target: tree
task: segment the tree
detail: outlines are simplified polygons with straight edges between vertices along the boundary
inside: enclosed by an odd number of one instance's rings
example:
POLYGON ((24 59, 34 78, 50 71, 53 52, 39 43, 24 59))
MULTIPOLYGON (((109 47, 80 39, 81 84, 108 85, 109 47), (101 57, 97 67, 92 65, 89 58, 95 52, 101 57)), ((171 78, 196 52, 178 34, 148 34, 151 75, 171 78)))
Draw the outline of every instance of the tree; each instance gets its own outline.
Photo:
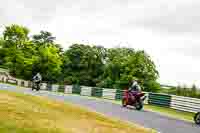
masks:
POLYGON ((56 37, 53 36, 51 32, 45 31, 40 31, 40 33, 32 36, 32 41, 34 45, 35 43, 35 47, 37 51, 40 47, 46 47, 53 46, 57 48, 59 50, 57 51, 62 57, 63 51, 64 53, 63 49, 60 44, 57 44, 55 43, 56 37))
POLYGON ((64 66, 63 68, 66 79, 72 81, 66 81, 69 82, 77 82, 81 84, 82 85, 87 85, 96 86, 96 84, 99 80, 99 76, 103 73, 103 66, 104 68, 103 59, 104 61, 103 57, 104 51, 103 53, 104 48, 100 47, 92 47, 88 45, 77 44, 73 44, 64 54, 64 66))
POLYGON ((60 80, 61 80, 61 71, 63 51, 62 46, 61 48, 60 44, 56 44, 55 41, 56 38, 50 32, 46 31, 40 31, 40 33, 35 35, 33 35, 32 40, 34 50, 37 57, 37 60, 34 61, 33 68, 34 74, 38 72, 40 72, 42 75, 44 80, 48 81, 57 82, 60 80))
POLYGON ((77 84, 91 86, 96 86, 110 88, 119 88, 121 89, 129 85, 129 80, 138 79, 142 81, 141 84, 145 91, 155 91, 159 89, 159 85, 156 81, 159 75, 155 65, 148 54, 143 51, 137 51, 131 48, 113 48, 107 49, 101 46, 95 46, 80 44, 75 44, 71 45, 68 49, 64 51, 60 44, 57 44, 55 38, 51 32, 46 31, 42 31, 38 34, 36 34, 29 38, 29 32, 28 28, 18 25, 13 25, 9 26, 6 26, 3 34, 3 38, 0 39, 0 65, 4 65, 8 66, 12 75, 22 79, 26 79, 30 80, 37 72, 41 73, 44 80, 48 81, 57 82, 64 82, 68 84, 77 84))
POLYGON ((151 81, 144 82, 143 85, 144 86, 143 91, 150 92, 158 92, 160 89, 161 88, 159 83, 153 80, 149 80, 151 81))
MULTIPOLYGON (((104 86, 103 83, 105 83, 105 88, 106 87, 112 87, 123 88, 123 87, 128 85, 128 76, 129 78, 131 77, 125 74, 124 73, 123 67, 126 62, 128 57, 133 54, 135 53, 134 49, 124 48, 112 48, 107 50, 106 51, 106 60, 104 73, 103 77, 105 78, 102 81, 101 86, 104 86)), ((133 77, 132 75, 131 78, 133 77)))
POLYGON ((12 75, 19 78, 26 79, 30 80, 33 76, 35 74, 38 72, 42 73, 43 79, 45 80, 58 81, 59 75, 61 72, 61 67, 62 63, 61 54, 63 53, 60 53, 61 49, 62 49, 60 45, 55 43, 54 41, 55 39, 50 32, 41 31, 39 35, 34 35, 32 40, 30 40, 28 36, 29 32, 29 30, 25 27, 17 25, 6 26, 4 33, 3 31, 3 41, 0 41, 2 45, 2 46, 1 50, 3 54, 0 54, 1 57, 3 57, 3 63, 8 66, 12 75))
POLYGON ((4 47, 8 47, 9 48, 11 47, 20 48, 24 47, 24 43, 25 45, 26 43, 27 42, 29 38, 28 36, 29 32, 28 28, 22 26, 16 25, 10 25, 12 26, 7 26, 5 27, 5 31, 3 33, 3 37, 6 43, 5 42, 4 47))
POLYGON ((2 63, 7 66, 10 70, 10 71, 13 76, 26 78, 29 77, 26 72, 26 71, 25 67, 28 60, 28 56, 24 54, 25 52, 29 53, 30 52, 26 49, 28 44, 29 44, 29 38, 28 36, 29 32, 28 28, 22 26, 16 25, 12 25, 10 26, 6 26, 4 31, 3 34, 3 40, 1 40, 2 49, 1 47, 0 51, 1 50, 2 63))
POLYGON ((107 56, 107 62, 105 67, 104 78, 104 79, 100 85, 103 86, 103 82, 107 88, 108 86, 107 83, 108 81, 113 83, 109 86, 109 87, 122 88, 126 87, 129 85, 129 81, 134 79, 138 79, 142 81, 142 86, 148 91, 151 87, 151 90, 156 90, 159 88, 159 84, 156 81, 159 75, 157 70, 156 69, 155 65, 151 59, 144 51, 135 51, 134 49, 126 48, 110 48, 112 49, 108 49, 107 56))
POLYGON ((4 44, 4 39, 2 38, 0 38, 0 48, 2 48, 4 44))
POLYGON ((192 91, 190 93, 190 97, 197 97, 197 88, 195 84, 193 84, 190 91, 192 91))
POLYGON ((0 38, 0 65, 2 66, 3 65, 5 61, 4 62, 5 54, 5 49, 4 51, 3 46, 5 42, 3 39, 4 38, 0 38))
POLYGON ((44 45, 46 46, 49 45, 53 44, 56 38, 51 35, 53 34, 47 31, 40 31, 40 34, 33 35, 33 41, 35 44, 44 45))
POLYGON ((59 54, 58 53, 58 49, 54 46, 49 46, 47 47, 40 47, 39 51, 38 52, 38 56, 36 57, 32 67, 33 69, 34 75, 38 72, 40 72, 42 76, 44 81, 47 81, 58 82, 60 74, 61 74, 61 70, 62 60, 59 54))

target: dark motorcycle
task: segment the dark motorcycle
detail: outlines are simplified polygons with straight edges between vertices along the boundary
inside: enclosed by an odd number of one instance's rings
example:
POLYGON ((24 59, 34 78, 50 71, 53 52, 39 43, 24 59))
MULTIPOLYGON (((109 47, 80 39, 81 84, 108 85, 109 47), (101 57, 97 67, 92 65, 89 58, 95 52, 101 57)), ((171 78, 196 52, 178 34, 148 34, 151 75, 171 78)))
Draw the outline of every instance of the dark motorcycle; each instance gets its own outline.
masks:
POLYGON ((141 110, 143 107, 143 102, 146 98, 145 93, 141 92, 134 93, 128 90, 126 90, 123 92, 122 101, 122 106, 124 107, 129 106, 127 105, 134 106, 137 110, 141 110))
POLYGON ((41 82, 41 76, 37 74, 37 75, 33 77, 32 82, 32 92, 35 88, 36 91, 38 91, 40 90, 41 82))
POLYGON ((194 119, 195 123, 198 125, 200 125, 200 112, 199 112, 195 114, 194 119))
POLYGON ((40 89, 40 83, 32 82, 32 92, 34 90, 39 91, 40 89))

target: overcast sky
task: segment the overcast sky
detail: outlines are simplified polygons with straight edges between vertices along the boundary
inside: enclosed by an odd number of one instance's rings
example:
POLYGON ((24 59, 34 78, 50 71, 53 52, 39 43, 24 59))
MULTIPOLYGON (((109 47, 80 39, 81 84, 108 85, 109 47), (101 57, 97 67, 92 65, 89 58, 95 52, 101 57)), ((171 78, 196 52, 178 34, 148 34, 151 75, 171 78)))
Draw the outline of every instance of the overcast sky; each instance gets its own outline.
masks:
POLYGON ((58 42, 62 43, 63 47, 66 48, 73 43, 82 42, 101 45, 108 47, 122 46, 131 47, 138 49, 144 49, 153 59, 160 73, 160 82, 166 84, 172 84, 185 83, 189 85, 193 83, 200 85, 200 5, 200 0, 97 0, 18 0, 6 0, 1 2, 0 7, 0 24, 1 28, 5 25, 13 24, 14 23, 28 26, 33 33, 39 32, 41 30, 47 30, 53 33, 57 38, 58 42))

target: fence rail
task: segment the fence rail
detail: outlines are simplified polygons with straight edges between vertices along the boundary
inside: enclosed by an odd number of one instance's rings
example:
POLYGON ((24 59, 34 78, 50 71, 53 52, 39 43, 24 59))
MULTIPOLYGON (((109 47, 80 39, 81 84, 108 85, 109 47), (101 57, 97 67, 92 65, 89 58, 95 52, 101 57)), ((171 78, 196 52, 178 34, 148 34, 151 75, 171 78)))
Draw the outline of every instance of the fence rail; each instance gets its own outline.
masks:
MULTIPOLYGON (((196 112, 200 111, 200 99, 194 98, 184 97, 171 95, 155 93, 151 93, 145 92, 147 94, 145 94, 147 98, 146 99, 144 102, 145 104, 149 104, 158 106, 162 106, 172 108, 178 110, 190 112, 196 112)), ((85 96, 91 96, 98 97, 106 99, 117 100, 121 100, 123 92, 122 90, 116 89, 100 88, 94 87, 78 86, 74 87, 70 86, 66 86, 65 89, 65 93, 72 93, 79 94, 85 96)))
POLYGON ((92 88, 90 87, 83 86, 81 89, 81 95, 86 96, 91 96, 92 94, 92 88))
POLYGON ((153 93, 149 93, 148 99, 149 97, 148 102, 149 104, 158 105, 168 107, 170 107, 171 97, 170 95, 160 94, 153 93))
POLYGON ((191 112, 195 112, 193 113, 200 111, 200 99, 185 97, 172 95, 171 106, 171 108, 184 111, 191 112))
MULTIPOLYGON (((144 102, 145 104, 149 104, 158 106, 162 106, 167 107, 178 110, 195 113, 200 111, 200 99, 196 98, 192 98, 180 96, 171 95, 155 93, 151 93, 145 92, 147 97, 145 101, 144 102)), ((43 90, 47 90, 56 92, 60 91, 67 94, 77 94, 85 96, 90 96, 102 98, 107 99, 116 100, 120 100, 122 99, 123 91, 118 89, 113 89, 103 88, 93 87, 74 85, 61 85, 63 86, 57 85, 53 85, 45 83, 42 83, 41 88, 43 90)), ((29 81, 20 80, 16 80, 16 82, 11 82, 13 83, 19 86, 27 87, 31 87, 31 82, 29 81)), ((11 80, 4 76, 0 75, 0 82, 2 82, 9 83, 11 80)))
POLYGON ((108 99, 115 100, 116 90, 117 89, 103 89, 103 93, 102 97, 106 99, 108 99))

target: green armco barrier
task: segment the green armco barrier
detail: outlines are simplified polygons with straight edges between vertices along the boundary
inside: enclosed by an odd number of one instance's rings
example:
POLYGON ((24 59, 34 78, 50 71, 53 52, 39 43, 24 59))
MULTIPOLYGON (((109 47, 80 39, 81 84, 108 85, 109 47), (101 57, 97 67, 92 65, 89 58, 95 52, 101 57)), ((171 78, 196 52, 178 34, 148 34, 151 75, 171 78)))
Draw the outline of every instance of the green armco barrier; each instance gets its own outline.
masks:
POLYGON ((24 87, 25 85, 24 86, 24 81, 21 81, 21 86, 24 87))
POLYGON ((149 96, 148 103, 153 105, 157 105, 161 106, 170 107, 171 101, 171 96, 170 95, 160 94, 153 93, 149 93, 149 96))
POLYGON ((92 96, 97 97, 102 97, 103 93, 103 89, 101 88, 94 87, 93 89, 92 87, 92 96))
POLYGON ((124 90, 118 89, 116 91, 115 100, 121 100, 122 99, 123 91, 124 90))
POLYGON ((58 92, 63 92, 63 94, 65 90, 65 86, 63 85, 59 85, 58 92))
POLYGON ((73 85, 72 89, 72 93, 75 94, 81 94, 81 89, 80 85, 73 85))
POLYGON ((52 84, 48 83, 47 84, 47 90, 51 91, 52 89, 52 84))

